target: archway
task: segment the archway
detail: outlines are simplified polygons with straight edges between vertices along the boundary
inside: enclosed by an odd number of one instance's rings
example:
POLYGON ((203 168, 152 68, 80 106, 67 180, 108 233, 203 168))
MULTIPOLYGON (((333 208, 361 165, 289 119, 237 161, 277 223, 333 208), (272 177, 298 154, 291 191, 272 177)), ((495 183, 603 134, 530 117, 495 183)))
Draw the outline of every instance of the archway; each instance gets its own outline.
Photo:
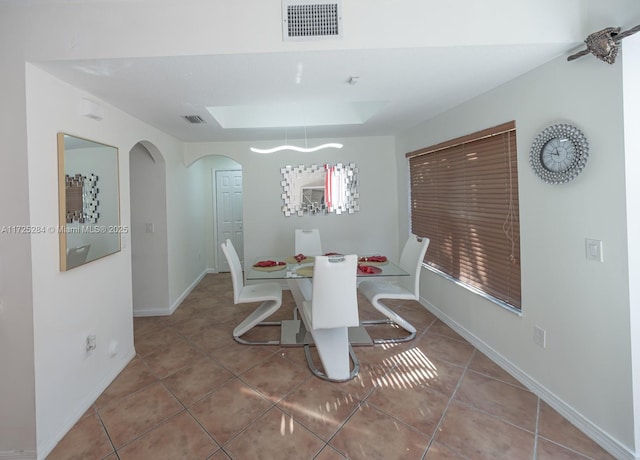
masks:
MULTIPOLYGON (((207 202, 209 211, 205 217, 206 226, 207 258, 208 272, 223 272, 229 270, 219 245, 225 240, 220 223, 220 216, 225 205, 222 201, 218 181, 223 177, 229 177, 226 173, 232 172, 242 175, 242 165, 229 157, 215 154, 203 156, 190 165, 197 163, 206 171, 209 178, 207 185, 208 195, 207 202)), ((235 235, 234 244, 242 260, 244 240, 242 235, 235 235)), ((240 197, 236 196, 235 209, 242 209, 242 186, 240 186, 240 197)), ((242 231, 242 223, 240 223, 240 231, 242 231)), ((235 225, 237 231, 238 221, 235 225)))
POLYGON ((133 316, 153 316, 170 314, 168 255, 167 236, 167 214, 165 161, 157 147, 146 141, 141 141, 131 149, 129 158, 130 166, 131 225, 130 229, 132 264, 133 316))

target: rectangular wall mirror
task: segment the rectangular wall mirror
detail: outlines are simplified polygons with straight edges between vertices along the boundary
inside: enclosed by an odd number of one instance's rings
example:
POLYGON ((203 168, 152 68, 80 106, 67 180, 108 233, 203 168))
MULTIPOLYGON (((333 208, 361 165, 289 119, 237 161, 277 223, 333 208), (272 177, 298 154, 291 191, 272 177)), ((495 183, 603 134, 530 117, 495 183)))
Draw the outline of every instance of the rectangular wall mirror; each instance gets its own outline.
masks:
POLYGON ((58 133, 57 143, 58 147, 59 220, 60 250, 60 270, 65 271, 119 251, 121 247, 120 241, 121 233, 119 210, 119 187, 118 148, 63 133, 58 133))

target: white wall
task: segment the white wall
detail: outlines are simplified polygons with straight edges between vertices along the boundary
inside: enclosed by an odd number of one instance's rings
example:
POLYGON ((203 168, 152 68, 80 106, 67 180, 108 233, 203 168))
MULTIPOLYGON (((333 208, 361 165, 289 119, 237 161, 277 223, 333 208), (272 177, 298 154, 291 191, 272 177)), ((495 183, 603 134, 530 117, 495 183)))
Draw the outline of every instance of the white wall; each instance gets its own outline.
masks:
MULTIPOLYGON (((511 120, 516 120, 519 170, 522 285, 522 317, 507 311, 425 270, 421 285, 421 294, 431 310, 455 327, 482 349, 527 382, 544 399, 586 430, 608 449, 627 457, 634 451, 634 421, 633 417, 629 317, 629 290, 625 209, 625 194, 621 64, 608 65, 589 56, 569 63, 564 56, 438 117, 409 130, 398 138, 398 169, 407 168, 403 153, 511 120), (536 134, 548 125, 561 122, 574 123, 585 133, 590 143, 590 156, 583 174, 569 184, 552 186, 537 179, 528 164, 529 148, 536 134), (585 238, 601 239, 604 246, 604 263, 590 261, 585 258, 585 238), (547 346, 544 350, 533 343, 533 326, 540 326, 547 331, 547 346)), ((399 208, 404 211, 407 197, 402 195, 399 208)), ((407 213, 402 211, 400 223, 408 222, 407 213)))
POLYGON ((130 232, 131 244, 133 311, 134 316, 166 315, 170 311, 167 230, 167 210, 165 161, 161 153, 152 145, 147 146, 154 151, 154 155, 140 142, 134 146, 130 153, 130 186, 131 223, 130 232), (153 229, 146 228, 149 223, 153 229))
POLYGON ((171 311, 175 310, 186 296, 204 274, 205 270, 205 216, 203 211, 206 199, 206 185, 202 180, 202 166, 198 164, 185 168, 182 156, 175 155, 167 159, 166 167, 167 177, 167 213, 168 219, 167 226, 168 248, 169 281, 169 296, 171 300, 171 311))
MULTIPOLYGON (((23 452, 26 458, 36 456, 35 392, 34 373, 33 311, 30 238, 28 234, 4 233, 0 235, 0 361, 3 376, 0 380, 0 455, 6 453, 23 452)), ((12 39, 22 26, 20 20, 6 25, 0 11, 0 53, 3 69, 0 73, 0 135, 3 140, 3 152, 0 156, 0 221, 3 226, 29 225, 29 195, 26 138, 25 73, 21 47, 12 39)))
MULTIPOLYGON (((208 155, 226 155, 242 165, 243 177, 245 260, 252 261, 258 257, 279 254, 289 254, 293 252, 295 228, 320 228, 324 250, 337 252, 352 251, 361 253, 380 252, 396 259, 399 255, 397 221, 397 190, 394 139, 390 137, 331 139, 344 144, 342 150, 328 149, 308 154, 284 151, 269 155, 257 154, 249 151, 250 143, 192 143, 186 145, 185 157, 188 164, 208 155), (282 203, 281 168, 287 165, 338 163, 355 163, 359 170, 360 212, 349 215, 322 215, 285 217, 281 210, 282 203)), ((309 146, 328 141, 309 139, 309 146)))
MULTIPOLYGON (((32 270, 34 283, 33 316, 35 351, 35 381, 38 457, 46 455, 133 356, 131 247, 127 244, 121 251, 67 272, 60 272, 58 268, 58 235, 54 233, 32 235, 32 270), (89 355, 83 348, 88 334, 97 335, 97 349, 89 355), (117 343, 119 352, 112 357, 110 347, 117 343)), ((175 302, 203 272, 203 265, 195 263, 193 247, 204 247, 201 233, 192 230, 191 225, 202 227, 200 208, 197 204, 201 191, 198 185, 191 185, 195 174, 183 165, 181 143, 94 98, 104 109, 104 120, 96 121, 79 115, 78 106, 82 98, 90 96, 50 76, 34 66, 27 65, 27 101, 30 202, 30 222, 34 225, 56 225, 58 212, 56 133, 62 131, 119 147, 121 224, 130 228, 129 150, 142 139, 148 140, 158 147, 169 165, 167 190, 171 197, 167 206, 168 212, 177 218, 169 227, 170 295, 169 302, 175 302)))
MULTIPOLYGON (((30 112, 27 120, 25 63, 43 60, 182 55, 344 48, 396 47, 409 44, 409 39, 418 37, 430 46, 451 45, 452 38, 471 36, 487 43, 502 42, 507 35, 512 43, 522 43, 541 35, 540 24, 547 24, 543 37, 550 43, 571 41, 583 18, 571 13, 599 3, 595 0, 562 2, 551 0, 523 3, 519 13, 528 19, 524 26, 505 30, 502 18, 489 8, 479 8, 473 0, 454 10, 444 2, 407 2, 404 9, 391 2, 371 8, 369 0, 346 1, 344 13, 350 31, 342 42, 301 42, 282 44, 279 28, 271 27, 280 20, 280 0, 259 0, 248 3, 222 0, 199 0, 181 1, 161 1, 152 6, 136 1, 106 2, 56 1, 50 4, 9 0, 0 4, 0 55, 3 61, 0 76, 0 130, 5 154, 0 155, 0 199, 3 225, 40 224, 43 218, 50 219, 55 193, 43 198, 43 188, 52 186, 39 163, 43 158, 48 165, 55 153, 48 138, 63 123, 62 129, 119 146, 121 154, 143 139, 151 140, 165 155, 176 156, 180 143, 109 107, 102 123, 73 118, 74 104, 48 89, 62 90, 59 84, 30 68, 30 112), (441 15, 469 11, 477 25, 453 37, 451 22, 438 20, 441 15), (573 18, 569 28, 554 27, 554 18, 573 18), (406 15, 407 8, 421 14, 406 15), (367 10, 367 22, 360 13, 367 10)), ((87 291, 96 287, 92 276, 106 273, 119 281, 127 250, 68 273, 80 282, 58 284, 58 275, 52 271, 54 241, 23 235, 0 235, 0 361, 6 378, 0 379, 0 453, 20 451, 23 456, 35 456, 36 442, 35 385, 38 380, 38 446, 42 457, 89 398, 88 389, 117 369, 109 358, 98 357, 106 365, 89 378, 84 373, 93 361, 82 361, 77 352, 77 334, 94 320, 83 316, 77 323, 62 323, 62 315, 52 318, 57 331, 43 328, 43 321, 56 309, 42 299, 49 292, 57 301, 68 284, 86 285, 87 291), (67 371, 77 393, 73 398, 69 387, 57 403, 55 390, 66 387, 60 376, 67 371), (51 350, 52 363, 44 363, 42 345, 51 350), (37 345, 38 372, 34 378, 34 340, 37 345), (64 421, 54 427, 53 416, 64 421), (32 244, 39 251, 31 257, 32 244)), ((197 193, 199 185, 191 187, 188 181, 198 174, 197 170, 183 171, 177 158, 167 164, 167 195, 176 197, 167 203, 172 227, 168 228, 170 269, 170 305, 175 305, 190 285, 188 280, 200 270, 196 243, 184 241, 191 236, 188 226, 197 220, 178 212, 190 193, 197 193)), ((391 226, 385 213, 376 217, 367 212, 353 219, 343 216, 327 216, 323 234, 340 237, 338 228, 347 231, 346 243, 368 248, 379 238, 394 251, 406 232, 406 215, 400 214, 401 232, 391 226), (359 224, 368 224, 365 239, 359 233, 359 224), (331 223, 342 222, 333 229, 331 223)), ((385 175, 370 174, 378 183, 362 182, 363 206, 387 206, 395 211, 396 199, 384 192, 396 184, 391 167, 385 175), (380 203, 366 203, 367 196, 381 199, 380 203)), ((130 301, 127 305, 105 317, 105 334, 129 320, 130 301)), ((623 20, 633 0, 618 0, 610 10, 623 20)), ((304 220, 276 220, 283 236, 304 220)), ((126 192, 129 176, 121 155, 121 188, 126 192)), ((288 248, 287 238, 268 230, 270 240, 288 248)), ((128 223, 129 209, 124 192, 122 198, 123 225, 128 223)), ((252 238, 261 235, 259 218, 253 218, 252 238)), ((267 206, 275 206, 275 188, 268 190, 267 206)), ((279 168, 282 159, 258 161, 279 168)), ((515 2, 503 1, 499 6, 511 12, 515 2)), ((237 151, 245 167, 253 159, 237 151)), ((249 179, 260 179, 259 168, 253 168, 249 179)), ((111 294, 99 304, 117 300, 111 294)), ((379 153, 382 149, 374 144, 369 150, 379 153)), ((400 211, 404 213, 406 200, 400 200, 400 211)), ((82 310, 75 303, 70 310, 82 310)), ((82 94, 72 90, 74 99, 82 94)))
MULTIPOLYGON (((32 261, 34 285, 39 287, 34 293, 34 332, 38 452, 54 446, 65 428, 70 427, 133 356, 130 255, 127 249, 67 272, 59 272, 58 234, 49 232, 32 236, 32 261), (97 335, 97 348, 91 356, 84 351, 85 338, 90 334, 97 335), (118 343, 119 353, 111 358, 108 351, 112 343, 118 343)), ((121 137, 115 134, 113 111, 106 108, 105 120, 98 122, 79 116, 77 108, 83 94, 69 86, 51 78, 36 68, 27 65, 27 116, 30 121, 28 128, 30 201, 30 218, 33 225, 56 226, 58 218, 58 189, 56 147, 51 140, 59 131, 73 134, 117 147, 121 147, 121 137)), ((128 226, 128 181, 121 181, 121 223, 128 226)), ((128 158, 120 154, 119 161, 121 177, 128 177, 128 158)))
MULTIPOLYGON (((625 146, 625 182, 627 190, 627 226, 629 261, 630 325, 634 398, 633 403, 634 417, 636 421, 640 421, 640 242, 637 237, 640 233, 640 206, 637 201, 640 195, 640 132, 637 128, 640 123, 640 61, 640 34, 625 38, 622 64, 623 68, 624 118, 625 146)), ((640 423, 636 423, 634 437, 636 446, 640 446, 640 423)))

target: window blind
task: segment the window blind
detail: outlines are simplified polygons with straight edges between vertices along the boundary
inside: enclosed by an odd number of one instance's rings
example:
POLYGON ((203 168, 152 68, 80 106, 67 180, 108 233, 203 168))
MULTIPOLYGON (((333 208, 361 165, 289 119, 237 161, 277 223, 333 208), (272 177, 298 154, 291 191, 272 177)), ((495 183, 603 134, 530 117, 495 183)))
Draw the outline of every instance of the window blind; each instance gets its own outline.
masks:
POLYGON ((411 224, 413 233, 431 238, 431 242, 425 258, 427 264, 460 282, 508 304, 517 310, 521 308, 519 207, 515 121, 407 154, 410 168, 411 224))

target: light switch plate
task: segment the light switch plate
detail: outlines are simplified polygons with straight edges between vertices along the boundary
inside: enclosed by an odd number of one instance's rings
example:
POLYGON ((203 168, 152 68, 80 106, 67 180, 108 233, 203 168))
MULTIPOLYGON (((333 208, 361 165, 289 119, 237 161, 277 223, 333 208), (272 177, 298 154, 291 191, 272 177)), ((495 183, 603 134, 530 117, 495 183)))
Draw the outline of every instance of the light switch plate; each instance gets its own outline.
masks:
POLYGON ((585 242, 586 256, 588 260, 603 262, 603 249, 601 240, 591 239, 586 238, 585 242))

